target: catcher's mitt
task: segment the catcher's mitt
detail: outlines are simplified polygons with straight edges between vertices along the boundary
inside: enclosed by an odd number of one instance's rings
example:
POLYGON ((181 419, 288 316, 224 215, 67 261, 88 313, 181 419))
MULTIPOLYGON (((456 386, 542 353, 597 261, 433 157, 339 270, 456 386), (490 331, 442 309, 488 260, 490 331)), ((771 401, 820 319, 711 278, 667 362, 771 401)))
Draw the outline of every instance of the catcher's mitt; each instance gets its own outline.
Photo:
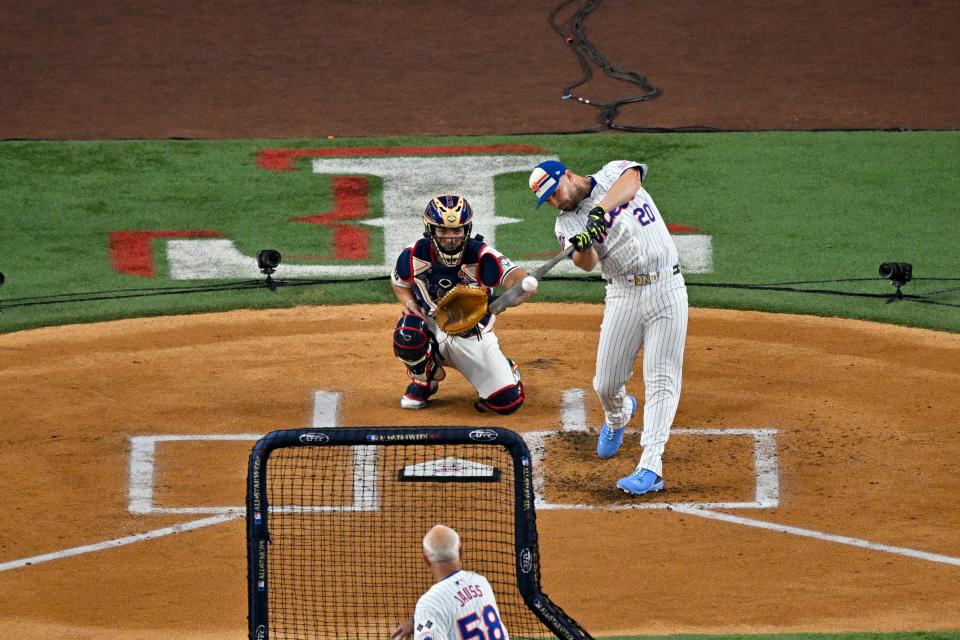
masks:
POLYGON ((456 335, 467 331, 474 327, 483 317, 487 313, 488 297, 484 289, 477 285, 458 285, 451 290, 438 301, 435 316, 439 327, 448 334, 456 335))

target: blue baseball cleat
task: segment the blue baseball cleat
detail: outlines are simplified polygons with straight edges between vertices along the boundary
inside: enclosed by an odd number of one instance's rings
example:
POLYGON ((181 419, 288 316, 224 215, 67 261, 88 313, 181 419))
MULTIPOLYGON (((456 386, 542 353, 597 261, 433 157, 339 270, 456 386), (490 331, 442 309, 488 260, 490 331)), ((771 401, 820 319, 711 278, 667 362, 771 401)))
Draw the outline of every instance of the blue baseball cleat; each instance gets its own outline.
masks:
MULTIPOLYGON (((616 429, 610 427, 605 420, 601 428, 597 444, 597 455, 601 458, 609 458, 615 455, 622 446, 624 427, 616 429)), ((627 400, 632 404, 630 419, 635 415, 637 408, 637 402, 636 398, 632 396, 628 396, 627 400)))
POLYGON ((664 481, 659 475, 647 469, 641 469, 621 479, 617 483, 617 487, 627 493, 635 495, 642 495, 647 493, 661 491, 664 487, 664 481))

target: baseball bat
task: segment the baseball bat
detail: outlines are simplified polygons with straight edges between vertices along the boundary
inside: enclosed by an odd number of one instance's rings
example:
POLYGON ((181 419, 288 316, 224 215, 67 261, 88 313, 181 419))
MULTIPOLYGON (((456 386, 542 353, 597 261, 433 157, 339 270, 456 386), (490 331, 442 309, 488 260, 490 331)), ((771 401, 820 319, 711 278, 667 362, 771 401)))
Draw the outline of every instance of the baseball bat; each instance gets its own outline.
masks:
MULTIPOLYGON (((488 311, 493 314, 500 313, 510 306, 514 306, 517 300, 526 293, 522 288, 522 280, 510 288, 489 304, 488 311)), ((572 253, 573 247, 572 243, 529 274, 538 280, 538 281, 562 260, 572 253)))

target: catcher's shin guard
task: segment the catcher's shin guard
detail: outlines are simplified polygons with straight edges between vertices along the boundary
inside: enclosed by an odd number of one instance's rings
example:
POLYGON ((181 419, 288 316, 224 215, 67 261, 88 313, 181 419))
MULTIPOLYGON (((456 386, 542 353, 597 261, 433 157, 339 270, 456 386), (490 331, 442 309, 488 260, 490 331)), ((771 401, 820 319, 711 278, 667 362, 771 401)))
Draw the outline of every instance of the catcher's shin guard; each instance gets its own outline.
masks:
POLYGON ((477 401, 474 406, 478 411, 483 412, 489 411, 504 415, 508 415, 514 412, 521 407, 525 399, 525 391, 522 382, 518 381, 516 384, 508 386, 490 395, 486 398, 477 401))
POLYGON ((402 408, 415 410, 425 408, 431 395, 437 392, 439 385, 435 380, 428 383, 424 383, 413 381, 408 386, 400 403, 402 408))
POLYGON ((430 381, 442 380, 445 376, 445 372, 440 363, 437 342, 424 319, 412 314, 404 314, 396 325, 393 336, 393 347, 395 355, 407 368, 411 379, 424 384, 430 381))

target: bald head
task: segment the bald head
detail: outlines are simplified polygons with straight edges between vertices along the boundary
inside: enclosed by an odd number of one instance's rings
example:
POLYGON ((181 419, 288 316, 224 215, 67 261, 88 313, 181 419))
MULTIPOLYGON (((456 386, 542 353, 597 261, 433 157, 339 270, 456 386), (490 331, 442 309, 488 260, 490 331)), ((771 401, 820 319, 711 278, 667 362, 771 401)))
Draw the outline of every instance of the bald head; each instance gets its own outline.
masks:
POLYGON ((431 563, 460 563, 460 538, 456 531, 449 527, 442 525, 436 525, 427 532, 423 539, 422 545, 424 554, 431 563))

